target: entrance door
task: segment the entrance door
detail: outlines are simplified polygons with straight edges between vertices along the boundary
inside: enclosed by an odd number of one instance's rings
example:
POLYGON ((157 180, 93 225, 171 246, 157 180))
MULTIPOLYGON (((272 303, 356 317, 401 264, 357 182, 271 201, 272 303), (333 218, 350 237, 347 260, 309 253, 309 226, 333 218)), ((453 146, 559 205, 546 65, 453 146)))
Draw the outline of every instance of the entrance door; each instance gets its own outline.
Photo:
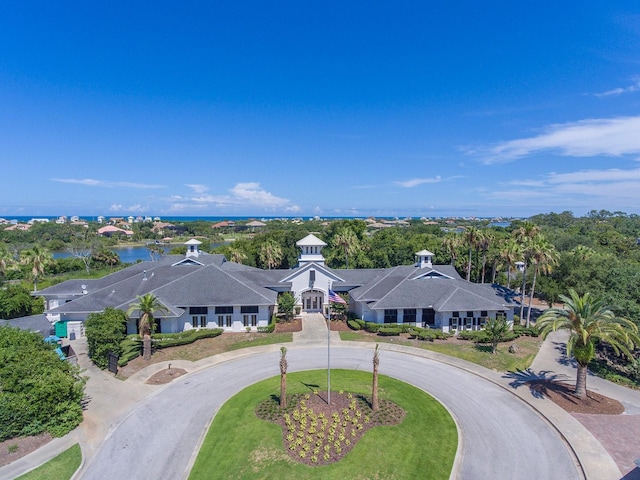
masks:
POLYGON ((318 312, 322 310, 323 303, 324 297, 324 292, 317 290, 309 290, 302 293, 301 296, 302 301, 303 309, 308 312, 318 312))

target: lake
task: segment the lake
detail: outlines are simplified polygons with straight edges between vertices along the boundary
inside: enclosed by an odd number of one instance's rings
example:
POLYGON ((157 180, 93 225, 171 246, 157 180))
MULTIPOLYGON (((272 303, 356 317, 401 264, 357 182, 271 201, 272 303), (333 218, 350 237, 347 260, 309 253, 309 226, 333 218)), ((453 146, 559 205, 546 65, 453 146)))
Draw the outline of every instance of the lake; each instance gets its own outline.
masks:
MULTIPOLYGON (((151 260, 149 252, 145 246, 126 246, 124 247, 114 247, 109 249, 119 256, 121 263, 134 263, 138 261, 147 261, 151 260)), ((72 257, 71 253, 64 251, 59 251, 57 252, 53 252, 53 259, 72 257)), ((168 246, 163 246, 165 255, 173 248, 173 245, 166 245, 168 246)))

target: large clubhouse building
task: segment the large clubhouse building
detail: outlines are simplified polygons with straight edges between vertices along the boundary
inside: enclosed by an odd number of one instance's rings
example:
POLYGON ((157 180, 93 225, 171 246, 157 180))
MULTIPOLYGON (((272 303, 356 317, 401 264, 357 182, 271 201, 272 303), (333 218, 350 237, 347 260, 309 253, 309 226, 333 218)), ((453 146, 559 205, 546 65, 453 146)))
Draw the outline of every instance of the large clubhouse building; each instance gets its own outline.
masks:
MULTIPOLYGON (((99 279, 70 280, 40 291, 36 294, 45 298, 45 316, 53 324, 57 335, 79 334, 88 315, 112 307, 127 311, 139 296, 149 293, 155 295, 167 311, 156 315, 157 331, 167 333, 199 328, 221 328, 227 331, 245 331, 267 326, 277 309, 277 297, 280 292, 292 292, 301 312, 324 312, 327 304, 329 290, 341 293, 347 298, 349 311, 365 321, 380 323, 404 323, 451 332, 480 329, 488 319, 503 315, 511 323, 513 319, 512 292, 497 285, 471 283, 461 278, 452 265, 432 265, 433 254, 425 250, 416 253, 416 264, 382 269, 331 269, 325 265, 322 249, 327 244, 311 234, 296 243, 301 248, 297 267, 289 270, 264 270, 228 261, 223 255, 200 252, 198 240, 188 240, 186 256, 168 255, 155 262, 141 262, 99 279)), ((137 333, 137 318, 131 318, 127 326, 128 333, 137 333)))

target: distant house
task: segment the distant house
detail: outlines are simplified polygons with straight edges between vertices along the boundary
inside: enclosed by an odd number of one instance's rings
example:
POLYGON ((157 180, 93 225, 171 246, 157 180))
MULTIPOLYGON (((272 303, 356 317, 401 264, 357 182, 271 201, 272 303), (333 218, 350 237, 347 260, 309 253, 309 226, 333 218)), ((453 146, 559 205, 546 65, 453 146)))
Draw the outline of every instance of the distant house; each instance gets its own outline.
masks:
POLYGON ((131 236, 135 233, 133 231, 129 230, 122 229, 112 225, 108 225, 98 229, 97 234, 107 237, 110 237, 115 234, 119 234, 127 236, 131 236))
MULTIPOLYGON (((167 313, 157 317, 159 332, 177 332, 197 328, 221 328, 227 331, 255 330, 266 326, 277 309, 277 297, 279 292, 292 292, 302 312, 324 312, 328 303, 329 290, 341 293, 347 298, 349 311, 366 321, 378 323, 408 324, 454 332, 480 329, 488 319, 502 316, 511 322, 513 318, 512 292, 499 286, 468 282, 460 277, 451 265, 432 265, 433 254, 425 250, 416 253, 416 264, 379 269, 332 269, 326 266, 322 251, 326 243, 311 234, 297 242, 300 251, 297 267, 289 270, 264 270, 228 261, 224 256, 199 252, 200 241, 193 239, 186 243, 187 255, 168 255, 155 262, 141 262, 99 279, 71 280, 40 290, 37 294, 45 298, 45 315, 51 323, 68 323, 75 329, 93 312, 99 312, 108 306, 126 311, 139 295, 151 293, 165 306, 167 313)), ((127 328, 128 333, 137 332, 137 318, 130 318, 127 328)))

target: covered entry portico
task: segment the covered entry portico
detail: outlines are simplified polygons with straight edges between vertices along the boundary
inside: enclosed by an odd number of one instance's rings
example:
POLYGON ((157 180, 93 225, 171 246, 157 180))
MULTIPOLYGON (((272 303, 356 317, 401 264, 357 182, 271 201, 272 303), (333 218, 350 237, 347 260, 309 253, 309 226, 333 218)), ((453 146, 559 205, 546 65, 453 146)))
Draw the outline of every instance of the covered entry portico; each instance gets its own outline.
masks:
POLYGON ((315 289, 311 289, 301 293, 302 310, 306 312, 320 312, 322 311, 324 299, 326 298, 326 292, 319 290, 315 289))

